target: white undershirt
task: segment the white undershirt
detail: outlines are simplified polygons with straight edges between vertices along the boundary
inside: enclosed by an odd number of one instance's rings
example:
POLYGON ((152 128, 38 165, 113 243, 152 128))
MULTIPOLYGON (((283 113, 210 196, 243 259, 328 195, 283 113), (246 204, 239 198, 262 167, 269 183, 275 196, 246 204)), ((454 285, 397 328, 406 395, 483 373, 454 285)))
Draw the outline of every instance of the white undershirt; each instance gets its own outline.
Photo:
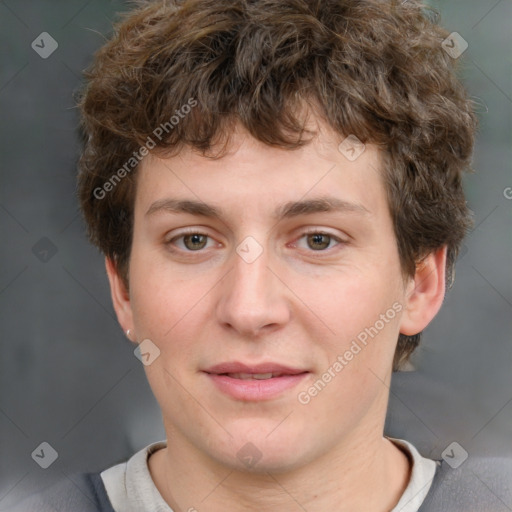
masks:
MULTIPOLYGON (((156 451, 166 446, 165 440, 149 445, 132 456, 127 462, 116 465, 102 472, 101 476, 112 506, 116 512, 173 512, 173 510, 164 500, 153 482, 147 462, 150 455, 156 451)), ((409 454, 412 461, 412 471, 409 483, 398 503, 390 512, 417 512, 424 500, 431 486, 438 463, 422 456, 410 442, 401 439, 387 438, 404 451, 409 454)), ((194 503, 186 510, 194 510, 194 503)))

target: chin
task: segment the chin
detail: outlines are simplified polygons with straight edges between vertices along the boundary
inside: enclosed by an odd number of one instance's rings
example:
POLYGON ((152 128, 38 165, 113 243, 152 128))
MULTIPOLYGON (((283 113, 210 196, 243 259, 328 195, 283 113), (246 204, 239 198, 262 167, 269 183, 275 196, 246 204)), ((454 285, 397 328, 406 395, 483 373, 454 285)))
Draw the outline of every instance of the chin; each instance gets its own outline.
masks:
MULTIPOLYGON (((308 446, 305 436, 296 431, 291 432, 284 429, 278 434, 270 429, 261 430, 257 433, 239 433, 228 441, 223 452, 218 454, 217 460, 234 470, 256 474, 275 473, 284 473, 298 468, 306 464, 309 458, 313 458, 312 454, 303 453, 304 448, 308 446)), ((275 428, 275 422, 272 427, 275 428)))

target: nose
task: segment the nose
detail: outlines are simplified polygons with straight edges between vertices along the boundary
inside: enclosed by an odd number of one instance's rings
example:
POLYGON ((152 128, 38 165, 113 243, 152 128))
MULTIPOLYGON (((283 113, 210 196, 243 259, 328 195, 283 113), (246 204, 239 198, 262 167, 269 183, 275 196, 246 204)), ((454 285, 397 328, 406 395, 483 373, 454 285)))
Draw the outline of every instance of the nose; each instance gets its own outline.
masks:
MULTIPOLYGON (((269 268, 270 260, 268 250, 264 249, 255 260, 240 250, 240 253, 234 252, 231 259, 232 267, 231 271, 226 274, 219 287, 219 299, 216 311, 218 319, 224 326, 233 329, 243 336, 253 338, 265 332, 270 332, 278 329, 287 323, 290 317, 290 310, 286 286, 276 270, 269 268)), ((255 247, 251 247, 252 252, 255 247)))

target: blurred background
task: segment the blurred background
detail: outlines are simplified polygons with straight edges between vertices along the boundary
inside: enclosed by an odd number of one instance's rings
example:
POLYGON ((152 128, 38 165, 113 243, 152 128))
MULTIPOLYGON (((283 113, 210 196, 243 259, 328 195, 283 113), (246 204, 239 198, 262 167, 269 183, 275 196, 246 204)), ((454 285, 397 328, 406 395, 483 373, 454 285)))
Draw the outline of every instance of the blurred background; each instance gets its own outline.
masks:
MULTIPOLYGON (((75 192, 76 165, 79 151, 78 118, 73 96, 81 82, 81 74, 110 33, 115 14, 129 9, 127 2, 92 0, 0 0, 0 225, 2 244, 0 278, 0 509, 75 472, 102 470, 125 459, 149 443, 165 438, 158 407, 147 384, 141 364, 117 323, 111 303, 102 255, 87 242, 75 192), (33 456, 46 441, 59 455, 47 470, 40 467, 33 456)), ((455 441, 472 457, 512 455, 512 89, 512 1, 451 0, 430 3, 440 12, 441 23, 469 43, 461 58, 463 79, 477 105, 480 127, 474 162, 475 173, 464 180, 468 203, 475 216, 475 225, 460 254, 454 287, 447 293, 444 307, 429 327, 408 371, 394 374, 385 434, 409 440, 426 456, 437 459, 455 441)), ((481 481, 481 492, 496 492, 492 482, 481 481)))

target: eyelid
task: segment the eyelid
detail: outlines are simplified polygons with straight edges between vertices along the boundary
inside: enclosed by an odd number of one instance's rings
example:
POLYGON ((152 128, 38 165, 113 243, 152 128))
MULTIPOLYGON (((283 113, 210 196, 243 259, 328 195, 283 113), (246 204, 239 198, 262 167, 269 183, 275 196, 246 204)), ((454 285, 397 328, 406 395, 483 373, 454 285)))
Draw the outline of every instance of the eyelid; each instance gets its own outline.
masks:
POLYGON ((300 231, 301 235, 312 234, 324 234, 341 240, 341 236, 330 231, 324 228, 318 227, 315 227, 311 228, 304 228, 306 229, 300 231))
MULTIPOLYGON (((207 233, 208 229, 201 226, 197 226, 199 227, 187 227, 180 229, 176 232, 172 231, 173 235, 172 238, 174 238, 190 234, 197 234, 201 235, 210 236, 211 238, 211 235, 207 233)), ((167 239, 172 239, 168 237, 169 233, 165 235, 166 240, 167 239)))

